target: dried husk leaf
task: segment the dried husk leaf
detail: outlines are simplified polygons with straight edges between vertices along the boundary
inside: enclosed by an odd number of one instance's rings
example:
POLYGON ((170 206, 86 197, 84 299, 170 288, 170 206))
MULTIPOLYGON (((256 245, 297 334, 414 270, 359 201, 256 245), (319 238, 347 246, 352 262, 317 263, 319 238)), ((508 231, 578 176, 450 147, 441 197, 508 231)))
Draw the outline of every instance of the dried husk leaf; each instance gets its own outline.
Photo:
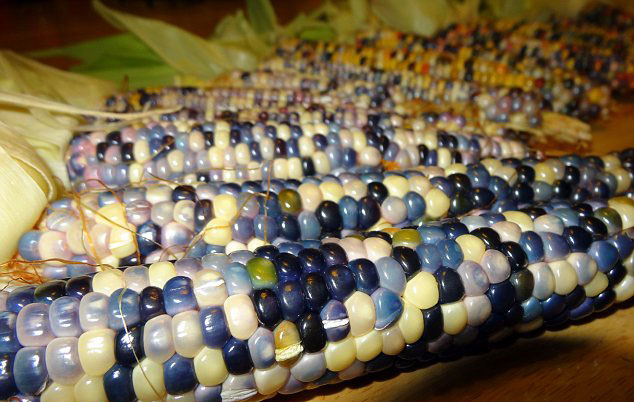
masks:
POLYGON ((0 233, 0 261, 4 261, 12 257, 15 252, 20 236, 36 223, 48 201, 56 198, 58 191, 56 181, 46 164, 30 145, 20 136, 11 131, 6 125, 0 123, 0 178, 0 224, 3 229, 0 233))

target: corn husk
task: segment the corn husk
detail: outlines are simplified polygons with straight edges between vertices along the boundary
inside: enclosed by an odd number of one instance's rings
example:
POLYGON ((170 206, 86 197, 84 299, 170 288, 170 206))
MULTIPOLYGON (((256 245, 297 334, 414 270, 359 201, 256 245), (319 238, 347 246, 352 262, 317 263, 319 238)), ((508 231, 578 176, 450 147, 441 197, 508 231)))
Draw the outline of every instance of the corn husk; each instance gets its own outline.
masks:
POLYGON ((4 261, 12 257, 17 246, 18 241, 21 235, 35 224, 49 200, 55 199, 58 189, 55 178, 44 161, 26 141, 4 124, 0 124, 0 178, 0 224, 3 229, 0 233, 0 261, 4 261))
MULTIPOLYGON (((17 96, 27 94, 42 99, 47 99, 85 108, 96 108, 102 105, 106 96, 117 91, 114 83, 60 70, 37 62, 10 51, 0 51, 0 88, 4 93, 17 96)), ((68 178, 63 162, 63 155, 73 134, 73 128, 79 124, 77 117, 64 113, 54 113, 31 105, 27 103, 19 104, 3 102, 0 106, 0 122, 4 123, 14 134, 20 136, 29 143, 63 184, 68 185, 68 178)))

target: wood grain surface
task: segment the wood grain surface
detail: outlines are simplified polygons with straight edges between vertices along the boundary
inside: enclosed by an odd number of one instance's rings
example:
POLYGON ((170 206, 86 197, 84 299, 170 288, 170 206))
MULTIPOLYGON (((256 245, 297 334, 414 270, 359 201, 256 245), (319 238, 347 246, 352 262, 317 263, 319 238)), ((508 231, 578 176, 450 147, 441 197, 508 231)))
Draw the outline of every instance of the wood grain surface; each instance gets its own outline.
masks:
MULTIPOLYGON (((634 300, 629 300, 589 319, 578 322, 556 331, 546 331, 496 346, 488 353, 435 364, 407 372, 399 372, 393 369, 338 384, 330 385, 292 395, 275 397, 275 401, 373 402, 410 401, 439 402, 489 402, 493 401, 526 402, 613 402, 634 401, 634 300)), ((609 118, 594 125, 591 153, 601 154, 634 146, 634 104, 618 104, 609 118)))

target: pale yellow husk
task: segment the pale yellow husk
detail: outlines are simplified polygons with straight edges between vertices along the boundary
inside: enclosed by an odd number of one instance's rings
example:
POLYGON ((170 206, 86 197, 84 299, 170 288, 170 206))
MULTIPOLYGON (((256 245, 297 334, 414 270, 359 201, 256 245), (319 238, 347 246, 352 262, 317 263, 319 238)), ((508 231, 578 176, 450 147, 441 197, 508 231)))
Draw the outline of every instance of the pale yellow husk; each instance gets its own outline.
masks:
POLYGON ((0 262, 11 258, 17 246, 20 236, 35 224, 49 200, 55 199, 57 193, 57 186, 54 177, 43 160, 35 151, 21 136, 14 133, 4 124, 0 124, 0 228, 0 262))

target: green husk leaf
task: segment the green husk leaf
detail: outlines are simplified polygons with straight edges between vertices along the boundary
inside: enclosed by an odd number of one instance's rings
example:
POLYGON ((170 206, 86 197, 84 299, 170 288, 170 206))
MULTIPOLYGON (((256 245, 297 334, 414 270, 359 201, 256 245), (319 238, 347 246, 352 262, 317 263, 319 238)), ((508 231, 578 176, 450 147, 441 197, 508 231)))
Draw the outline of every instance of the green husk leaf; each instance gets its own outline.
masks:
POLYGON ((127 78, 129 88, 135 88, 162 85, 170 85, 174 83, 174 78, 178 73, 174 68, 168 65, 150 48, 137 37, 129 33, 124 33, 94 40, 86 41, 64 47, 41 50, 29 54, 34 57, 57 57, 61 56, 79 60, 81 64, 70 67, 71 71, 83 73, 87 75, 120 83, 127 78))
POLYGON ((278 26, 276 15, 274 9, 269 0, 247 0, 246 5, 248 19, 254 31, 261 35, 267 35, 274 34, 278 26))
POLYGON ((235 65, 231 57, 235 56, 234 49, 225 49, 217 43, 207 41, 178 27, 156 20, 140 17, 110 9, 97 0, 93 0, 93 6, 100 15, 117 28, 130 32, 137 36, 152 49, 168 64, 181 73, 194 75, 204 79, 210 79, 221 73, 230 69, 235 65))
POLYGON ((451 19, 451 8, 448 0, 436 0, 432 1, 412 0, 377 0, 372 3, 372 11, 381 21, 390 27, 397 30, 407 32, 412 32, 426 36, 432 35, 439 29, 445 26, 451 19))

